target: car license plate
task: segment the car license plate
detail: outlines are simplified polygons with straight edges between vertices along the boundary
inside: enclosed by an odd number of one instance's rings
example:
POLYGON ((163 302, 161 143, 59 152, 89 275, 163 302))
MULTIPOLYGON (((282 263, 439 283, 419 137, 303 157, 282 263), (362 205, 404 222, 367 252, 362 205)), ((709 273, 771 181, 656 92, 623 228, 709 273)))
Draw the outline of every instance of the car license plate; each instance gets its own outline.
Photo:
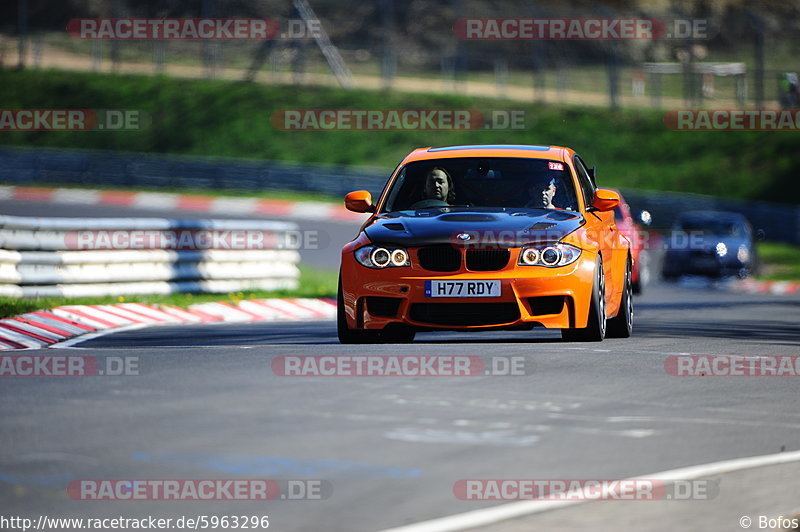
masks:
POLYGON ((501 284, 499 280, 456 280, 452 281, 434 280, 425 280, 425 293, 426 297, 500 297, 501 293, 501 284))

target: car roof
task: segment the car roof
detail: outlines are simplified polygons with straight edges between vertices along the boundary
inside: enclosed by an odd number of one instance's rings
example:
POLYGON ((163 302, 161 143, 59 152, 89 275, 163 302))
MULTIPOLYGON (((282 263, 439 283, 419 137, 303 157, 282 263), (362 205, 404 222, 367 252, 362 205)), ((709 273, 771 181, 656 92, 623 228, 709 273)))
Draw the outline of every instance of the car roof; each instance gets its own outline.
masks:
POLYGON ((403 164, 415 161, 462 157, 516 157, 568 161, 573 153, 571 149, 557 146, 519 145, 494 144, 490 145, 463 145, 419 148, 415 150, 404 159, 403 164))

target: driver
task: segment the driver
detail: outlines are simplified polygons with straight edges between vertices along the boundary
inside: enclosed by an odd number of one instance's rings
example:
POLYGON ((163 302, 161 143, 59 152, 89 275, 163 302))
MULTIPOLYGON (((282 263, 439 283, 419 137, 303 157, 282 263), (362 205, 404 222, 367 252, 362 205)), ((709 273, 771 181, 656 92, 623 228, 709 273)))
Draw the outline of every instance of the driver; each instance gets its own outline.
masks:
POLYGON ((426 179, 424 193, 424 199, 429 200, 438 200, 449 204, 453 204, 455 200, 455 192, 452 180, 450 176, 444 168, 439 167, 435 167, 428 172, 426 179))

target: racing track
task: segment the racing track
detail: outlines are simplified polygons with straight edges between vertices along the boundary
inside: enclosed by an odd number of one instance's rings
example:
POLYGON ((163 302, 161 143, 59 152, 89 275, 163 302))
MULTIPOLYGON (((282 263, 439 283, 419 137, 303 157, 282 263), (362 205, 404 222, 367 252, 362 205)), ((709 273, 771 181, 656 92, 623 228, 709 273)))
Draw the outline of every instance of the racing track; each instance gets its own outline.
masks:
MULTIPOLYGON (((259 324, 164 327, 117 333, 79 344, 70 354, 139 357, 140 375, 123 377, 49 378, 6 378, 0 388, 0 498, 20 516, 93 516, 268 515, 273 530, 377 530, 502 504, 459 501, 451 491, 456 480, 471 478, 624 478, 713 461, 800 449, 800 402, 796 378, 678 378, 665 374, 664 360, 675 354, 800 355, 800 296, 738 295, 701 286, 654 286, 636 301, 635 338, 591 344, 563 344, 555 332, 425 333, 413 345, 341 346, 336 340, 334 323, 259 324), (324 501, 222 502, 85 502, 68 500, 64 489, 69 480, 85 478, 317 478, 331 481, 334 496, 324 501), (278 355, 375 354, 497 354, 525 357, 534 373, 523 377, 401 378, 308 378, 275 376, 269 365, 278 355)), ((800 467, 796 463, 718 475, 719 496, 709 501, 605 502, 581 505, 496 524, 491 530, 738 530, 741 515, 781 515, 799 509, 800 467)), ((100 209, 0 203, 0 211, 9 214, 108 215, 100 209)), ((336 246, 353 235, 353 224, 324 224, 333 245, 315 256, 318 265, 336 264, 336 246)), ((132 214, 115 208, 114 215, 132 214)))

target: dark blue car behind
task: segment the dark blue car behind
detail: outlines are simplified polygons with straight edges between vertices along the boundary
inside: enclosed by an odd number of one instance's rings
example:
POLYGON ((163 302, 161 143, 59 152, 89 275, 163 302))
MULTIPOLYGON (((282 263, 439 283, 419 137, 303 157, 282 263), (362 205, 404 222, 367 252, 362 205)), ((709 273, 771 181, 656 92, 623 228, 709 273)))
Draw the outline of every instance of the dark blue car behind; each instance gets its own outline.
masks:
POLYGON ((746 277, 756 270, 757 261, 752 228, 746 218, 738 213, 719 211, 688 211, 679 215, 667 240, 662 273, 665 280, 673 280, 682 275, 699 275, 717 278, 729 276, 746 277))

